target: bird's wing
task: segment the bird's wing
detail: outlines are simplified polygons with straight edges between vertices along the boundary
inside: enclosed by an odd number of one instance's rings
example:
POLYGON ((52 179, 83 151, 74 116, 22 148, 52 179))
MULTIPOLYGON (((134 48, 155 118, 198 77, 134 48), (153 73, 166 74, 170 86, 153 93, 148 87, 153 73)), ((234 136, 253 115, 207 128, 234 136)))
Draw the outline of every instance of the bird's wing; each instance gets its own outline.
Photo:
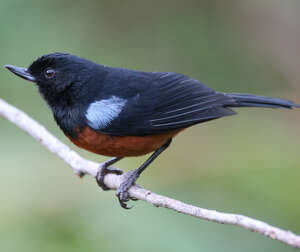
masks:
MULTIPOLYGON (((212 120, 218 118, 235 114, 235 112, 225 107, 226 105, 234 103, 232 99, 224 94, 216 92, 212 89, 205 86, 198 81, 181 74, 171 73, 149 73, 149 84, 145 84, 145 80, 143 80, 143 89, 136 92, 135 95, 127 99, 121 99, 113 97, 111 99, 114 103, 107 102, 108 109, 104 110, 105 101, 95 105, 95 115, 91 112, 90 117, 91 121, 90 126, 96 130, 107 134, 124 136, 133 135, 137 136, 144 135, 158 134, 169 131, 188 127, 201 122, 212 120), (114 113, 117 115, 113 118, 114 113)), ((130 88, 137 85, 128 84, 130 88)), ((139 82, 138 78, 133 81, 139 82)), ((123 88, 128 88, 128 86, 123 86, 123 88)))
POLYGON ((157 82, 159 95, 152 114, 149 120, 152 132, 156 132, 158 133, 170 130, 188 127, 198 123, 226 116, 235 114, 235 112, 223 106, 234 103, 233 102, 232 98, 217 92, 212 89, 207 87, 198 81, 181 74, 171 73, 157 73, 158 77, 157 82))

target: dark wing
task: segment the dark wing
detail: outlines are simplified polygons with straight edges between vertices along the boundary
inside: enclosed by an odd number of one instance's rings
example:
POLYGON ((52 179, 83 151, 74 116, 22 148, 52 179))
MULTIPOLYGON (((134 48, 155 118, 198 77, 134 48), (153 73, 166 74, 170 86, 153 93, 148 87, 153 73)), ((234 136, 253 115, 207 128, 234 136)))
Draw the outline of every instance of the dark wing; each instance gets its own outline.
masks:
POLYGON ((225 107, 234 103, 232 98, 217 92, 212 89, 207 87, 198 81, 181 74, 171 73, 143 73, 143 79, 137 78, 134 78, 133 82, 137 82, 133 85, 128 82, 122 89, 132 88, 138 86, 139 79, 142 83, 143 88, 136 91, 135 95, 130 98, 120 114, 107 128, 100 130, 102 132, 114 135, 146 135, 157 134, 173 130, 189 127, 195 124, 235 114, 235 112, 225 107))
POLYGON ((216 92, 212 89, 207 87, 198 81, 181 74, 171 73, 158 73, 159 76, 157 80, 159 93, 158 99, 150 119, 151 130, 158 133, 175 129, 188 127, 198 123, 218 118, 235 114, 235 112, 223 106, 234 103, 233 99, 221 93, 216 92))

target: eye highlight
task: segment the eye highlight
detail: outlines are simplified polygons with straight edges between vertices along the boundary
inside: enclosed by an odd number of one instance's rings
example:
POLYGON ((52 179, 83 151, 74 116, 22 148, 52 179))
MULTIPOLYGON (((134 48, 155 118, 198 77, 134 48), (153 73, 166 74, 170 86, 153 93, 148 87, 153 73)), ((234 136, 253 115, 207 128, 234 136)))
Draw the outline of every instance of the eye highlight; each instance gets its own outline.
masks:
POLYGON ((51 68, 47 68, 46 70, 45 68, 44 74, 46 78, 50 79, 54 77, 55 75, 55 70, 51 68))

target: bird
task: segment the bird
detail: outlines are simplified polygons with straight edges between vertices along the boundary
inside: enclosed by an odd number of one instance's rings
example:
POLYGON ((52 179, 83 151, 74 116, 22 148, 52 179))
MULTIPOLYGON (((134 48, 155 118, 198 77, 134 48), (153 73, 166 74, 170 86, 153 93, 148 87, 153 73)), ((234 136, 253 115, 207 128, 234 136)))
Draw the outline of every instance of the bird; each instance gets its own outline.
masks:
POLYGON ((109 190, 104 181, 105 174, 112 173, 120 175, 122 171, 110 166, 125 157, 133 157, 153 153, 139 168, 126 172, 126 177, 116 192, 120 204, 124 209, 129 209, 127 202, 131 199, 128 191, 148 165, 168 148, 173 138, 183 130, 197 124, 236 114, 233 109, 239 107, 285 108, 289 109, 300 106, 292 101, 283 99, 240 93, 225 93, 216 91, 206 86, 197 80, 182 74, 171 72, 148 72, 105 66, 71 54, 57 52, 40 56, 27 68, 8 65, 3 66, 21 78, 35 83, 40 93, 52 111, 55 121, 69 140, 79 147, 97 154, 112 157, 100 167, 96 177, 97 184, 104 190, 109 190))

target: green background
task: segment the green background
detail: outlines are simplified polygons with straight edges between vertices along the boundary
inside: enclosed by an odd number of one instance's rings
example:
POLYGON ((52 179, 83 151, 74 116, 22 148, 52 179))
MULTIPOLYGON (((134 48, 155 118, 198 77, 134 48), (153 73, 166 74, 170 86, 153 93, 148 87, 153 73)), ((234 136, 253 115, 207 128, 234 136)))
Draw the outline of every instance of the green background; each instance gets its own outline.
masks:
MULTIPOLYGON (((172 71, 186 74, 221 92, 246 92, 288 98, 300 103, 299 69, 300 49, 300 6, 298 0, 281 1, 277 0, 179 1, 124 1, 16 0, 0 0, 0 65, 9 64, 27 66, 37 57, 43 54, 58 51, 69 52, 106 65, 149 71, 172 71)), ((121 209, 113 192, 102 192, 90 177, 79 180, 65 163, 9 122, 0 118, 0 167, 1 171, 0 194, 0 251, 120 251, 230 251, 269 251, 276 252, 295 251, 290 247, 237 227, 210 223, 141 202, 133 202, 134 208, 128 211, 121 209)), ((237 109, 239 115, 205 123, 186 130, 177 137, 171 146, 139 179, 139 184, 153 191, 205 208, 241 214, 266 221, 271 224, 300 233, 300 162, 299 143, 300 111, 257 109, 237 109)), ((0 97, 20 108, 44 125, 55 135, 85 157, 100 162, 106 159, 79 149, 71 145, 56 126, 50 111, 38 93, 34 85, 14 76, 4 69, 0 69, 0 97)), ((146 157, 125 159, 117 165, 124 170, 136 168, 146 157)))

